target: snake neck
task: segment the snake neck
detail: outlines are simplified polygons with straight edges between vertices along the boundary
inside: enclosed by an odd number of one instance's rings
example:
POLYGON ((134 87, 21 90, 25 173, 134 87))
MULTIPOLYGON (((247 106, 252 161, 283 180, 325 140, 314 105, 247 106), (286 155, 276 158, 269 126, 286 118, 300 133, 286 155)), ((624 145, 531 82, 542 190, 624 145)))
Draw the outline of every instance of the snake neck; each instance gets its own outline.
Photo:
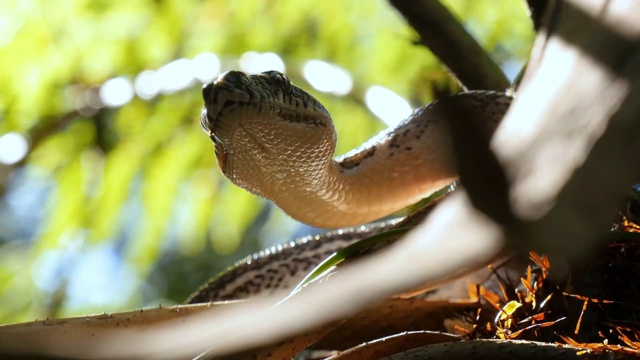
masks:
MULTIPOLYGON (((294 216, 298 220, 317 227, 334 228, 358 225, 376 220, 417 202, 458 179, 452 142, 446 113, 433 104, 419 109, 411 116, 394 128, 382 132, 360 147, 343 156, 323 162, 322 166, 307 170, 303 169, 288 181, 302 186, 279 186, 279 192, 271 197, 284 211, 294 216)), ((467 106, 478 115, 467 121, 474 122, 479 136, 490 137, 500 122, 512 99, 500 93, 484 92, 480 93, 468 93, 455 97, 456 104, 467 106)))
MULTIPOLYGON (((337 161, 333 163, 329 178, 329 183, 334 184, 328 197, 333 200, 334 208, 330 212, 323 214, 322 222, 337 227, 350 226, 374 221, 415 203, 448 185, 457 179, 453 164, 446 164, 437 171, 416 171, 415 168, 422 166, 426 162, 430 162, 428 158, 417 159, 412 156, 411 151, 406 149, 395 153, 391 158, 387 157, 387 161, 378 161, 373 158, 354 169, 345 169, 343 163, 337 161), (401 163, 393 168, 389 166, 393 160, 401 163), (371 192, 373 188, 381 190, 371 192)), ((375 151, 381 153, 380 157, 388 156, 389 152, 379 148, 375 151)))
POLYGON ((269 197, 288 214, 296 214, 296 220, 318 227, 337 228, 358 225, 379 219, 414 203, 453 182, 457 177, 446 124, 425 114, 418 114, 395 129, 383 132, 361 147, 341 157, 328 161, 321 167, 307 172, 303 171, 287 179, 278 186, 279 191, 269 197), (295 182, 299 185, 295 187, 287 186, 287 182, 295 182))

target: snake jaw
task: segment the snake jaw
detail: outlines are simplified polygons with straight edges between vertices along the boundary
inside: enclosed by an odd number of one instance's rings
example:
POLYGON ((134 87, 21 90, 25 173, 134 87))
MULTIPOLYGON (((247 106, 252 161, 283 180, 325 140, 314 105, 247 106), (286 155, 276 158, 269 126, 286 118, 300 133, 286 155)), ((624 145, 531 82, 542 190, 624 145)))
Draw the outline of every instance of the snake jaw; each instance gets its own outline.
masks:
POLYGON ((227 172, 226 166, 227 166, 228 153, 225 148, 224 144, 216 135, 214 131, 216 123, 216 119, 211 118, 209 115, 206 107, 204 107, 201 112, 200 121, 202 127, 212 141, 214 145, 214 150, 220 169, 226 176, 227 172))
POLYGON ((228 172, 227 171, 227 166, 228 154, 225 149, 223 145, 218 141, 215 140, 215 136, 212 136, 212 140, 214 141, 214 152, 218 162, 219 167, 224 175, 227 176, 228 172))
POLYGON ((228 152, 221 134, 225 130, 225 125, 221 119, 221 115, 225 109, 239 103, 248 103, 251 97, 250 95, 236 88, 233 83, 242 80, 240 79, 231 80, 223 75, 219 79, 212 83, 203 86, 203 96, 205 103, 201 113, 200 122, 202 127, 214 144, 214 150, 218 163, 220 169, 226 177, 229 173, 228 168, 229 152, 228 152))

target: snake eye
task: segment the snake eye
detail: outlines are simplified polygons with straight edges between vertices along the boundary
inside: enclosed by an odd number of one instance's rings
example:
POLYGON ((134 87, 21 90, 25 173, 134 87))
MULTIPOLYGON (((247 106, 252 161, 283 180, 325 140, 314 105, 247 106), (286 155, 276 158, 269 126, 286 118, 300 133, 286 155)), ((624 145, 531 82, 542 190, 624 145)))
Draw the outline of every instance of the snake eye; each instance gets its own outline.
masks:
POLYGON ((271 86, 277 88, 282 89, 286 89, 290 86, 290 82, 288 78, 284 75, 281 73, 277 71, 266 71, 268 72, 264 72, 264 74, 268 75, 269 82, 271 86))
POLYGON ((224 73, 219 79, 223 80, 233 86, 237 87, 242 85, 243 81, 243 77, 247 76, 243 73, 239 71, 233 71, 234 70, 224 73))
POLYGON ((202 91, 203 99, 206 101, 210 98, 213 91, 213 83, 210 83, 203 86, 202 91))

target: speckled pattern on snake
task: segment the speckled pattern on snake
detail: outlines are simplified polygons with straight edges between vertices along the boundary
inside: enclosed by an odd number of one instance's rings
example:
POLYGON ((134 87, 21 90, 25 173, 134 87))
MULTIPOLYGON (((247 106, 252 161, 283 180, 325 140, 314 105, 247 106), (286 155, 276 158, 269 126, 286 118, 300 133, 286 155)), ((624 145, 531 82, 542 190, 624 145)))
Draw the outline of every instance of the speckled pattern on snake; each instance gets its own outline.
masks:
MULTIPOLYGON (((272 201, 294 219, 317 227, 340 228, 359 225, 373 221, 416 202, 458 179, 445 111, 438 101, 419 109, 395 127, 382 132, 358 148, 335 159, 336 135, 331 117, 322 104, 307 92, 293 85, 285 75, 275 71, 252 75, 230 70, 203 88, 204 107, 201 116, 201 126, 213 141, 219 166, 225 176, 237 185, 272 201)), ((319 236, 296 240, 247 257, 203 286, 189 299, 191 303, 252 297, 295 286, 308 272, 330 254, 359 239, 398 226, 398 222, 353 227, 319 236)), ((464 106, 475 116, 467 120, 487 136, 492 134, 510 105, 512 98, 502 93, 486 91, 460 93, 446 100, 454 106, 464 106)))

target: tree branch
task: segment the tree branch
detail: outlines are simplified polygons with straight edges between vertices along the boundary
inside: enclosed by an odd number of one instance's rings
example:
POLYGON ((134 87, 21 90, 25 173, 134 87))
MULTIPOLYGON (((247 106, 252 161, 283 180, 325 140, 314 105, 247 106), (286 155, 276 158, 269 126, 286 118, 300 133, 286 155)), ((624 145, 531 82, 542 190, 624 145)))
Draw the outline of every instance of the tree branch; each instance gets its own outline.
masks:
POLYGON ((550 0, 526 0, 528 7, 530 11, 530 15, 534 28, 537 32, 543 24, 543 18, 550 0))
POLYGON ((476 41, 464 28, 456 18, 437 0, 390 0, 391 4, 401 13, 420 36, 420 43, 429 48, 451 71, 468 90, 490 90, 503 91, 511 85, 507 78, 499 67, 476 41))
POLYGON ((640 156, 640 80, 640 25, 634 19, 640 15, 640 3, 617 1, 557 1, 549 24, 544 26, 534 49, 534 54, 517 99, 493 140, 493 148, 506 170, 511 183, 510 198, 514 213, 529 225, 520 247, 563 256, 573 262, 587 259, 602 240, 602 232, 610 226, 611 214, 640 173, 637 162, 640 156))

